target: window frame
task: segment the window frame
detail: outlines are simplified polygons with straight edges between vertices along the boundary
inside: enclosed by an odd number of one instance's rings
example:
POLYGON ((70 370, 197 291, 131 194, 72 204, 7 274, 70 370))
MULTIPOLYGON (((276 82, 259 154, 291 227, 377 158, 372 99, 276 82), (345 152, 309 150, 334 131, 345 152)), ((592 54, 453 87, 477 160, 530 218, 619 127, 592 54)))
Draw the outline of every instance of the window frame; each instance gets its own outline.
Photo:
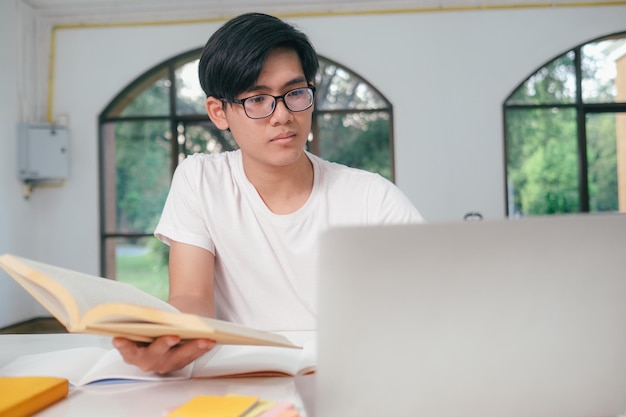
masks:
MULTIPOLYGON (((100 114, 98 119, 99 133, 99 159, 100 255, 101 275, 112 279, 116 279, 116 271, 109 265, 115 265, 114 243, 117 238, 136 239, 151 237, 153 233, 141 232, 107 232, 107 211, 114 209, 106 206, 118 201, 108 201, 105 179, 107 172, 105 157, 106 149, 104 126, 124 121, 165 121, 169 123, 169 133, 173 139, 178 135, 178 127, 181 123, 185 125, 205 123, 209 120, 207 114, 177 114, 176 70, 187 63, 199 58, 203 48, 196 48, 163 61, 139 76, 119 92, 100 114), (165 115, 135 116, 121 116, 120 114, 133 99, 144 90, 140 86, 150 86, 163 77, 165 72, 169 81, 169 111, 165 115), (107 247, 112 243, 113 247, 107 247)), ((313 112, 311 132, 313 138, 320 138, 319 118, 327 114, 343 116, 354 113, 364 114, 386 112, 389 117, 389 164, 391 181, 395 181, 394 132, 393 106, 381 92, 350 68, 320 55, 320 59, 345 71, 367 84, 368 89, 384 101, 385 107, 362 109, 363 108, 319 109, 316 101, 313 112)), ((170 159, 170 179, 179 163, 179 155, 185 152, 184 145, 179 144, 177 140, 171 140, 170 159)), ((309 151, 319 156, 319 140, 314 140, 309 143, 309 151)))
POLYGON ((558 55, 545 62, 518 84, 504 100, 502 105, 503 143, 504 157, 503 155, 504 177, 505 217, 511 217, 516 213, 510 213, 510 192, 508 184, 509 177, 508 170, 508 133, 507 110, 560 109, 573 109, 576 114, 577 173, 578 179, 579 213, 590 213, 590 201, 587 150, 588 141, 587 134, 587 115, 610 113, 626 113, 626 102, 584 102, 583 97, 583 79, 582 50, 587 45, 614 38, 626 39, 626 31, 602 36, 585 42, 558 55), (574 102, 568 103, 508 104, 509 101, 518 90, 537 73, 569 53, 574 53, 575 91, 574 102))

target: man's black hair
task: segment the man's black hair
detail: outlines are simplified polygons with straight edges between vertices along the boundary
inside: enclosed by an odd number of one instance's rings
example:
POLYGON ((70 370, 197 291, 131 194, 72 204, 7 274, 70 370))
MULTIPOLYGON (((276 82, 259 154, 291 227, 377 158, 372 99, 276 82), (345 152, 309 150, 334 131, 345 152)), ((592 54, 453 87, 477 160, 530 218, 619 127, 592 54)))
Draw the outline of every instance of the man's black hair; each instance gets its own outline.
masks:
POLYGON ((252 87, 258 78, 267 57, 272 50, 278 47, 286 47, 296 51, 300 59, 305 78, 309 83, 313 82, 319 65, 317 55, 314 48, 306 35, 291 25, 273 16, 260 13, 247 13, 231 19, 215 32, 209 39, 203 49, 199 64, 199 78, 201 86, 207 97, 211 96, 229 101, 239 94, 252 87))

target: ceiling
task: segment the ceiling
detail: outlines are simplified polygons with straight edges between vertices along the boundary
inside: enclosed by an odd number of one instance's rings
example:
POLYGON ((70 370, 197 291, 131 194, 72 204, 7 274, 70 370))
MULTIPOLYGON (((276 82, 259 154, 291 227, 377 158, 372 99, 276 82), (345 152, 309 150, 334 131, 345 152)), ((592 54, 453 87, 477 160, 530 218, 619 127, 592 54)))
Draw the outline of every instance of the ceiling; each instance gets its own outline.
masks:
POLYGON ((159 17, 170 20, 178 18, 221 18, 230 17, 246 11, 259 11, 284 16, 307 16, 341 14, 388 13, 397 12, 421 12, 453 10, 477 10, 519 8, 560 7, 599 5, 626 5, 626 0, 405 0, 229 0, 21 0, 22 3, 30 8, 40 17, 61 20, 81 18, 91 20, 102 20, 114 17, 118 20, 127 20, 159 17))

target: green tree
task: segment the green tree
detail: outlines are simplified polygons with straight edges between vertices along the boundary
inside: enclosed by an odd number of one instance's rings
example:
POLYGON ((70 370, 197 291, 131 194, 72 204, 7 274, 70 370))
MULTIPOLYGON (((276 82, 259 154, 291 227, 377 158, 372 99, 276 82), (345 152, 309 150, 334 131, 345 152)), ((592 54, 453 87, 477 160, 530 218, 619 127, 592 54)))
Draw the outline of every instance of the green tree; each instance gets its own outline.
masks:
POLYGON ((572 109, 525 109, 521 110, 508 110, 507 115, 508 140, 507 145, 508 178, 514 190, 515 211, 522 214, 531 215, 577 212, 579 208, 577 166, 577 151, 575 113, 572 109))
POLYGON ((388 179, 392 179, 390 140, 391 128, 390 105, 379 93, 358 76, 343 69, 328 60, 321 59, 316 81, 316 107, 325 113, 317 117, 319 132, 317 139, 320 156, 331 161, 366 170, 379 173, 388 179))
POLYGON ((164 204, 169 186, 170 143, 164 136, 167 132, 168 123, 161 121, 130 121, 126 122, 118 122, 116 126, 116 177, 117 199, 117 230, 135 232, 148 232, 153 229, 164 204))
POLYGON ((320 124, 320 155, 326 159, 353 167, 378 173, 391 180, 390 153, 389 137, 390 127, 389 115, 385 113, 368 113, 360 112, 347 115, 326 116, 320 124))
POLYGON ((616 122, 614 113, 589 115, 587 119, 587 145, 588 175, 590 206, 590 211, 619 211, 618 191, 616 136, 616 122))

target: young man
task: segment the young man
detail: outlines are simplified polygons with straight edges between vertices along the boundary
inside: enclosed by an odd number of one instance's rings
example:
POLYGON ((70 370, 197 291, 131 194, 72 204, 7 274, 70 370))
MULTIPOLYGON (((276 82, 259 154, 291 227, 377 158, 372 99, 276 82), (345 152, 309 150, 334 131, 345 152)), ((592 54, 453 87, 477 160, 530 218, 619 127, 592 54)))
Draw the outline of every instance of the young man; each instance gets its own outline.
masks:
MULTIPOLYGON (((315 89, 313 84, 318 67, 316 52, 305 35, 290 25, 272 16, 252 12, 232 19, 211 36, 204 48, 199 65, 200 82, 207 97, 206 108, 209 117, 219 129, 230 130, 240 150, 215 155, 199 154, 191 156, 179 165, 155 235, 170 246, 170 303, 183 311, 235 322, 263 330, 312 330, 316 328, 315 268, 318 234, 332 226, 344 225, 421 222, 423 217, 391 182, 378 175, 325 161, 304 151, 311 127, 315 89)), ((198 340, 181 344, 176 336, 166 336, 145 347, 117 337, 114 342, 126 361, 143 369, 164 373, 183 367, 213 347, 212 340, 198 340)))

